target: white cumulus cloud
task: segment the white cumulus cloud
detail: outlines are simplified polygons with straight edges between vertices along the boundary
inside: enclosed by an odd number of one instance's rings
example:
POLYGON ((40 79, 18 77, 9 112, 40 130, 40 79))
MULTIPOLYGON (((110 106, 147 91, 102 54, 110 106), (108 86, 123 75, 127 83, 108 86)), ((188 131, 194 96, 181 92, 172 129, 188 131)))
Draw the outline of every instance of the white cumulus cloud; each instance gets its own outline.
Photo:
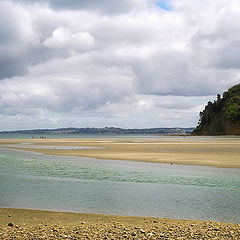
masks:
POLYGON ((88 50, 94 47, 94 38, 87 32, 82 32, 72 33, 70 29, 64 28, 59 28, 55 30, 54 30, 51 37, 45 40, 43 43, 44 46, 52 48, 63 48, 77 50, 88 50))

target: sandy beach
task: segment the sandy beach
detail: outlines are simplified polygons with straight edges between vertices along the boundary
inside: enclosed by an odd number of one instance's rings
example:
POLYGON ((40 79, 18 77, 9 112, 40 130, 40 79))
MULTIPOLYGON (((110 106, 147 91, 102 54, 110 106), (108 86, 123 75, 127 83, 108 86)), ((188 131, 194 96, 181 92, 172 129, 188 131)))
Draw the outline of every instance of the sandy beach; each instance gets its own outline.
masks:
MULTIPOLYGON (((98 239, 240 239, 240 224, 236 223, 228 223, 207 221, 189 220, 181 220, 147 217, 134 217, 79 213, 61 212, 55 212, 35 210, 0 208, 0 239, 98 239)), ((13 139, 0 139, 0 146, 6 148, 20 149, 52 155, 58 155, 87 157, 101 159, 121 160, 173 164, 202 165, 209 166, 233 168, 240 168, 240 139, 236 138, 227 139, 223 138, 208 139, 190 138, 185 137, 183 138, 171 138, 169 141, 163 138, 121 139, 21 139, 17 140, 13 139), (77 147, 95 147, 98 149, 74 149, 77 147), (68 146, 68 149, 61 149, 62 146, 68 146)))
POLYGON ((240 168, 240 138, 217 138, 213 139, 209 138, 203 138, 205 139, 182 137, 184 138, 172 138, 169 140, 159 137, 160 138, 126 139, 128 138, 116 139, 36 139, 27 139, 12 140, 1 139, 0 144, 10 148, 21 149, 52 155, 60 155, 71 156, 88 157, 100 159, 125 160, 130 161, 150 162, 155 163, 181 164, 190 165, 199 165, 220 167, 233 168, 240 168), (58 149, 57 146, 67 146, 96 147, 100 149, 58 149), (56 148, 48 149, 33 148, 34 145, 51 146, 56 146, 56 148), (12 144, 25 144, 24 148, 21 146, 8 146, 12 144), (31 148, 27 148, 27 144, 31 144, 31 148))
POLYGON ((224 223, 208 221, 179 220, 142 217, 131 217, 93 214, 71 213, 55 212, 34 210, 14 209, 0 209, 0 239, 8 240, 9 239, 17 239, 21 240, 28 239, 99 239, 240 239, 240 224, 234 223, 224 223))

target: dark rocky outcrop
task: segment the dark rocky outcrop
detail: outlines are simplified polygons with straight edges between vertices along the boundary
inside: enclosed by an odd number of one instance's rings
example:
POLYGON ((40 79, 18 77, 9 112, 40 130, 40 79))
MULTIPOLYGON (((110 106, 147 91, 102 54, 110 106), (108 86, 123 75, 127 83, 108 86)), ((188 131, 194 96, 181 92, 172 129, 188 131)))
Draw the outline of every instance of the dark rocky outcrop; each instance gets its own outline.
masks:
POLYGON ((209 102, 203 111, 199 113, 200 117, 199 124, 196 129, 192 133, 192 135, 240 135, 240 84, 239 84, 232 87, 225 92, 224 92, 222 98, 220 94, 217 95, 217 100, 213 102, 209 102))

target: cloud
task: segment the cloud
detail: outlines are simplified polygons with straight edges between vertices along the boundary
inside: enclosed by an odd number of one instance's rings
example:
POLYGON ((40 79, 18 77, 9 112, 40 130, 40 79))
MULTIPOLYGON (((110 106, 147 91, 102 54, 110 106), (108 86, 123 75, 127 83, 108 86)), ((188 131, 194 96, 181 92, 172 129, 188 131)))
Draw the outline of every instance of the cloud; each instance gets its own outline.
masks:
POLYGON ((136 1, 136 0, 131 1, 125 0, 120 1, 104 0, 100 1, 102 2, 95 0, 91 1, 85 0, 78 1, 78 0, 63 1, 59 0, 50 0, 49 3, 52 6, 57 8, 78 9, 87 9, 107 12, 112 14, 113 13, 125 11, 130 11, 128 10, 134 7, 134 5, 142 4, 145 1, 140 0, 136 1))
POLYGON ((40 64, 31 69, 29 73, 25 75, 24 79, 18 77, 0 82, 0 101, 2 109, 12 109, 9 113, 10 115, 15 113, 17 106, 20 110, 23 108, 33 109, 38 108, 46 109, 53 112, 69 112, 77 109, 80 111, 86 111, 94 109, 107 103, 116 102, 131 94, 133 87, 132 74, 130 69, 126 68, 125 70, 115 67, 103 68, 100 66, 90 65, 87 58, 83 57, 72 57, 65 59, 59 59, 53 60, 45 64, 40 64))
POLYGON ((40 3, 47 4, 52 8, 58 10, 71 10, 75 11, 79 10, 83 10, 100 13, 109 14, 111 15, 116 14, 129 12, 134 11, 141 9, 143 9, 152 4, 156 2, 153 0, 130 0, 132 1, 124 0, 119 1, 115 0, 100 0, 102 1, 94 0, 89 1, 87 0, 70 0, 66 1, 58 0, 14 0, 12 1, 19 2, 19 1, 30 4, 35 3, 40 3))
POLYGON ((26 67, 27 61, 25 58, 26 54, 28 51, 28 46, 34 44, 35 37, 31 27, 31 23, 29 23, 29 17, 28 12, 23 9, 19 9, 8 2, 2 1, 4 2, 0 2, 0 67, 1 69, 0 74, 0 78, 11 77, 17 75, 23 75, 26 71, 26 67))
POLYGON ((51 118, 51 126, 61 126, 67 124, 64 119, 68 113, 68 122, 76 125, 79 117, 87 125, 89 119, 98 126, 111 124, 134 127, 134 123, 140 127, 149 126, 184 125, 191 126, 196 124, 198 117, 197 111, 213 96, 224 91, 229 87, 240 82, 239 50, 240 35, 239 18, 240 3, 236 0, 202 1, 173 0, 161 2, 172 8, 166 11, 155 0, 113 1, 60 1, 56 0, 42 1, 0 1, 0 113, 4 119, 11 118, 11 123, 34 118, 43 125, 51 118), (169 116, 173 120, 166 120, 169 116), (184 120, 187 115, 188 121, 184 120))
POLYGON ((0 76, 0 80, 26 74, 31 66, 50 59, 61 56, 65 56, 66 54, 56 51, 47 49, 42 43, 42 38, 45 34, 45 32, 51 31, 51 24, 48 25, 50 29, 44 27, 43 31, 37 29, 41 29, 44 22, 38 15, 50 15, 48 10, 43 6, 39 9, 40 5, 26 6, 19 4, 15 4, 10 1, 1 1, 0 4, 0 69, 1 67, 0 76))
POLYGON ((71 33, 71 30, 66 28, 59 28, 55 30, 54 30, 51 37, 47 39, 43 42, 43 45, 50 48, 59 48, 63 49, 66 48, 70 48, 73 50, 88 50, 94 47, 94 40, 92 36, 87 32, 83 32, 71 33))

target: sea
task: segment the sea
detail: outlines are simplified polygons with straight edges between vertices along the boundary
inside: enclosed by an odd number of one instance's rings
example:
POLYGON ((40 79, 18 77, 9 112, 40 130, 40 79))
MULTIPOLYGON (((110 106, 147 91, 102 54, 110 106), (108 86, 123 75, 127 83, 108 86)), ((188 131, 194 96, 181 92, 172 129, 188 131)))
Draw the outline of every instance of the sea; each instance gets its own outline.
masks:
MULTIPOLYGON (((0 207, 9 208, 19 208, 89 213, 137 216, 148 216, 165 218, 207 220, 240 223, 240 169, 221 168, 211 167, 178 165, 110 160, 102 160, 90 158, 47 155, 21 150, 8 149, 0 146, 0 207)), ((22 138, 22 136, 15 136, 15 138, 22 138)), ((166 138, 171 141, 172 137, 166 138)))

